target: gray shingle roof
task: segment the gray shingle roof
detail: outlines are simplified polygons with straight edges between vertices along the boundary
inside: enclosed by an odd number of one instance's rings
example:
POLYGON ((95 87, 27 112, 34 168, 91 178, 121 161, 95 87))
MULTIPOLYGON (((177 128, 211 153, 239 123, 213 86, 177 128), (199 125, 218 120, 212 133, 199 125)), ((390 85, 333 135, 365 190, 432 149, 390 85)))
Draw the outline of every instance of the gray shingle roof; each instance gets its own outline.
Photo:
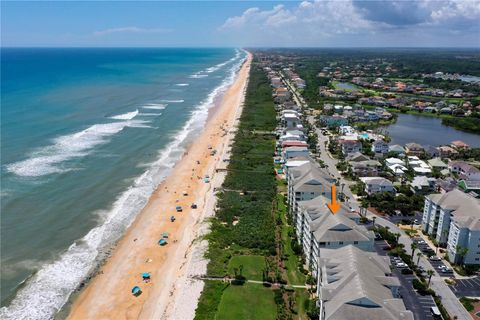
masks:
POLYGON ((324 301, 326 319, 345 320, 378 320, 393 319, 414 320, 413 315, 410 311, 406 310, 402 300, 394 297, 390 288, 400 286, 398 279, 385 275, 390 273, 388 258, 379 256, 375 253, 365 252, 350 245, 337 249, 320 249, 319 263, 323 273, 328 275, 322 284, 320 291, 320 299, 324 301))

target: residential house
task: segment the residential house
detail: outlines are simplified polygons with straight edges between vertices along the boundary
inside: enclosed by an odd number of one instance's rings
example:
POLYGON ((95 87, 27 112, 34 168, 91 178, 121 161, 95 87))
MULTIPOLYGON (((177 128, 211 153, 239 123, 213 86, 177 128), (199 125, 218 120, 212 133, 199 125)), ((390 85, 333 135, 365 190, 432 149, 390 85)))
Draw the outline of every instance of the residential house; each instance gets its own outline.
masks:
POLYGON ((458 151, 453 148, 449 146, 440 146, 438 148, 440 155, 441 158, 447 158, 455 155, 458 154, 458 151))
POLYGON ((402 146, 398 145, 393 145, 389 146, 389 152, 394 153, 398 155, 405 154, 406 152, 404 148, 402 146))
POLYGON ((367 160, 363 161, 360 161, 351 163, 352 169, 355 174, 359 177, 371 177, 378 176, 381 166, 380 162, 379 162, 375 160, 367 160))
POLYGON ((460 140, 455 140, 457 141, 452 141, 450 145, 454 148, 458 150, 467 150, 471 147, 469 145, 464 142, 460 140))
POLYGON ((371 151, 375 153, 375 156, 383 157, 384 156, 389 152, 389 146, 384 140, 380 139, 377 139, 379 140, 375 140, 372 144, 372 148, 371 151))
POLYGON ((390 262, 388 258, 372 252, 366 252, 349 245, 338 249, 320 249, 320 255, 318 259, 319 270, 317 280, 317 294, 319 298, 318 304, 320 309, 320 320, 334 319, 343 320, 357 320, 361 319, 378 320, 414 320, 412 312, 406 309, 399 293, 401 285, 398 278, 392 276, 390 268, 390 262))
POLYGON ((359 152, 355 152, 355 153, 348 154, 346 157, 346 161, 351 162, 359 162, 363 161, 370 160, 370 158, 366 156, 359 152))
POLYGON ((432 169, 435 169, 441 171, 448 168, 448 165, 445 163, 439 158, 434 158, 427 161, 429 165, 432 169))
POLYGON ((341 147, 342 152, 345 156, 346 155, 354 153, 359 152, 362 150, 362 146, 361 142, 354 140, 350 140, 342 139, 338 142, 341 147))
POLYGON ((423 147, 420 145, 416 143, 407 143, 405 146, 406 154, 408 155, 419 156, 423 155, 425 151, 423 147))
POLYGON ((458 187, 465 192, 471 194, 472 196, 479 197, 480 195, 480 181, 464 180, 460 180, 458 183, 458 187))
POLYGON ((480 170, 477 168, 463 161, 451 161, 448 165, 448 169, 453 173, 454 173, 458 174, 461 179, 467 180, 471 180, 476 181, 480 180, 480 170))
POLYGON ((411 189, 414 193, 421 194, 425 194, 432 191, 434 188, 436 180, 435 178, 428 178, 425 176, 415 176, 412 182, 411 183, 411 189))
POLYGON ((370 195, 375 193, 382 192, 389 192, 395 194, 396 190, 392 182, 382 177, 363 177, 359 179, 365 184, 365 192, 370 195))
POLYGON ((309 156, 309 152, 308 148, 303 146, 304 147, 290 147, 284 148, 283 153, 283 159, 286 161, 291 158, 302 157, 307 157, 309 156))

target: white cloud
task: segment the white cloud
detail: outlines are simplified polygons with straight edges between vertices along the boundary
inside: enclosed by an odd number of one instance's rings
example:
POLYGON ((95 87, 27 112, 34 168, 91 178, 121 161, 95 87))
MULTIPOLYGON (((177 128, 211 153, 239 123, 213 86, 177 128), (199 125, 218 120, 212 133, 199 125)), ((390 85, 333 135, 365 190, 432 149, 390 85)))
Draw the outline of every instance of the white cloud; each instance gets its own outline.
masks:
POLYGON ((447 20, 458 19, 462 19, 477 20, 472 23, 479 23, 480 15, 480 1, 476 0, 473 1, 469 0, 452 0, 448 1, 436 2, 437 7, 432 10, 431 14, 431 18, 433 22, 441 22, 447 20), (439 6, 437 5, 442 4, 439 6))
POLYGON ((103 30, 93 32, 93 35, 97 37, 118 33, 163 33, 172 31, 170 29, 160 28, 143 28, 132 26, 128 27, 125 27, 111 28, 103 30))
POLYGON ((319 31, 326 34, 331 33, 355 33, 361 30, 367 30, 372 29, 372 22, 363 18, 353 5, 352 1, 324 1, 316 0, 312 2, 304 1, 292 9, 288 9, 281 5, 274 6, 271 10, 261 10, 258 8, 250 8, 244 11, 242 15, 228 18, 219 30, 238 30, 243 28, 261 30, 266 28, 270 29, 307 27, 311 29, 315 28, 319 31))
POLYGON ((352 0, 329 1, 317 0, 306 0, 292 5, 275 5, 269 9, 249 8, 240 15, 228 18, 218 30, 220 37, 224 36, 224 41, 247 46, 405 46, 444 45, 449 44, 459 46, 477 44, 478 34, 474 31, 479 29, 480 13, 480 0, 421 0, 413 2, 407 1, 393 1, 364 2, 352 0), (458 30, 461 36, 447 37, 446 33, 458 30))

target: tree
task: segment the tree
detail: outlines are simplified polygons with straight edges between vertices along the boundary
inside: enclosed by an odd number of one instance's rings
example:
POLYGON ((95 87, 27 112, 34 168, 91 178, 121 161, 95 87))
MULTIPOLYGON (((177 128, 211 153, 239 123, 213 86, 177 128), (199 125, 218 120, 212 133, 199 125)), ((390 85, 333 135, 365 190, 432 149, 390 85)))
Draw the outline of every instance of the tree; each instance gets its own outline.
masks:
POLYGON ((374 216, 372 218, 372 227, 375 228, 375 222, 377 218, 378 217, 374 216))
POLYGON ((417 250, 417 245, 416 243, 412 243, 411 245, 412 253, 411 255, 413 260, 414 257, 414 255, 416 248, 417 250))
POLYGON ((434 274, 434 271, 432 270, 427 270, 427 272, 426 272, 429 277, 427 288, 428 287, 430 286, 431 279, 434 274))
POLYGON ((463 264, 464 263, 464 259, 466 255, 468 252, 468 248, 458 245, 456 248, 456 254, 460 257, 459 264, 463 264))
POLYGON ((417 267, 419 265, 419 261, 422 255, 421 251, 420 253, 419 251, 417 254, 417 267))

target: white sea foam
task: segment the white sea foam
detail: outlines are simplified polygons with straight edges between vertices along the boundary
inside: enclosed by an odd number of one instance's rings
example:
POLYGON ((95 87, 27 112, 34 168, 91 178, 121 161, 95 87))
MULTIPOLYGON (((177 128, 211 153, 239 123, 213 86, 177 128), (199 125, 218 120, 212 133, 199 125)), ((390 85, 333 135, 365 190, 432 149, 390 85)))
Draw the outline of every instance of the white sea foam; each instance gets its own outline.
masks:
POLYGON ((130 120, 134 118, 138 113, 139 112, 138 109, 137 110, 123 114, 118 115, 110 117, 111 119, 122 120, 130 120))
POLYGON ((188 77, 191 78, 195 79, 208 77, 208 74, 204 74, 196 73, 197 74, 193 74, 188 77))
POLYGON ((152 103, 144 106, 141 108, 147 109, 158 110, 162 110, 166 108, 167 106, 167 104, 161 103, 152 103))
POLYGON ((139 113, 138 116, 158 116, 162 115, 162 113, 139 113))
POLYGON ((7 170, 19 176, 28 177, 37 177, 71 170, 71 168, 65 168, 62 163, 71 159, 86 156, 95 146, 107 142, 109 137, 121 131, 126 127, 135 127, 144 126, 146 122, 137 120, 129 120, 125 121, 102 124, 95 124, 82 131, 75 133, 58 137, 53 140, 51 145, 39 149, 33 152, 27 159, 10 164, 6 166, 7 170))
POLYGON ((177 100, 162 100, 162 102, 169 103, 183 103, 184 101, 183 99, 179 99, 177 100))
POLYGON ((136 215, 145 205, 158 184, 162 181, 182 155, 185 149, 185 142, 189 136, 193 136, 203 128, 208 115, 208 110, 213 104, 216 97, 223 92, 234 81, 236 72, 243 61, 241 61, 232 67, 230 73, 222 83, 210 93, 204 101, 192 112, 191 116, 180 131, 175 134, 172 142, 159 152, 159 157, 143 174, 136 178, 133 184, 118 197, 109 211, 101 212, 102 221, 84 237, 70 246, 57 260, 45 265, 32 277, 28 280, 9 306, 0 309, 0 319, 27 319, 32 320, 53 318, 55 314, 65 303, 70 295, 88 275, 96 265, 98 256, 102 248, 114 242, 132 222, 136 215))
POLYGON ((189 86, 189 84, 187 83, 179 83, 175 85, 177 86, 184 87, 185 86, 189 86))

